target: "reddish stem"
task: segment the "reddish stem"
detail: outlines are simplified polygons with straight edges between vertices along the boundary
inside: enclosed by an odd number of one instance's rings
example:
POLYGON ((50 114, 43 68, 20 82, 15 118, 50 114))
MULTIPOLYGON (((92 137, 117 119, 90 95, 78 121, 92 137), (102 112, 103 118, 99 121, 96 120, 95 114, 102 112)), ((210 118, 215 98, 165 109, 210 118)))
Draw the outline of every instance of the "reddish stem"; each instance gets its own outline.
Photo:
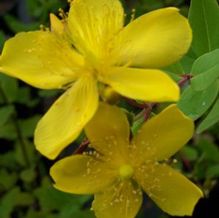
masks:
POLYGON ((147 106, 146 103, 141 103, 143 104, 136 102, 138 101, 132 100, 134 99, 125 98, 125 99, 128 103, 134 107, 136 107, 142 109, 143 109, 147 106))
POLYGON ((149 119, 150 115, 150 113, 151 113, 154 106, 156 106, 156 103, 145 103, 143 110, 138 114, 136 116, 136 120, 137 120, 141 117, 143 116, 144 117, 144 121, 147 121, 149 119))
POLYGON ((88 141, 90 140, 85 139, 87 140, 84 140, 74 152, 74 154, 82 154, 87 148, 90 142, 88 141))
POLYGON ((187 74, 185 74, 181 76, 182 78, 178 83, 178 85, 182 88, 185 84, 191 80, 192 76, 193 75, 187 74))
POLYGON ((151 113, 154 106, 156 106, 156 103, 149 103, 151 104, 147 104, 147 108, 143 109, 145 110, 144 113, 144 121, 147 121, 149 118, 151 113))

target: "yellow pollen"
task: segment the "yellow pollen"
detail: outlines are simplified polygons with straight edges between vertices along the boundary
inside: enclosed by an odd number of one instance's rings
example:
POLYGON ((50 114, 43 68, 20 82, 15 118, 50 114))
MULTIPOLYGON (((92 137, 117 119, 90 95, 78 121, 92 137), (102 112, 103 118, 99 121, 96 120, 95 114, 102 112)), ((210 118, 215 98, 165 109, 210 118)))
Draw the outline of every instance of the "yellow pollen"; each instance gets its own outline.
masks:
POLYGON ((119 174, 122 179, 128 179, 132 177, 134 172, 133 168, 131 167, 133 166, 127 165, 122 165, 119 170, 119 174))

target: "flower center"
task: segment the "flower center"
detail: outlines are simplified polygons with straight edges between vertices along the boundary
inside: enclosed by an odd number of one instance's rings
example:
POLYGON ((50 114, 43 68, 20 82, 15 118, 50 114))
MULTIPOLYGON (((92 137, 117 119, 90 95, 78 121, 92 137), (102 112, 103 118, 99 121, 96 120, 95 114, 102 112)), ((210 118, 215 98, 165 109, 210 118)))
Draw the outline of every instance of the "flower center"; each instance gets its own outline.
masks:
POLYGON ((122 179, 128 179, 132 177, 134 172, 133 167, 129 165, 125 164, 127 165, 122 165, 119 170, 119 174, 122 179))

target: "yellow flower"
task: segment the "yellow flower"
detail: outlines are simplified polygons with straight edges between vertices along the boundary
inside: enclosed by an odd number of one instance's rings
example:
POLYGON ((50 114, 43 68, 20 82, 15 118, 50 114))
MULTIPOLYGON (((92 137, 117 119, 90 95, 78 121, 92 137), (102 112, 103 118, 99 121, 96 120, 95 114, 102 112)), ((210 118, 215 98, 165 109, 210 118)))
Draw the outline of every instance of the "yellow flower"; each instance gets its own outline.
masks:
POLYGON ((170 64, 180 59, 190 46, 192 35, 187 19, 180 15, 177 8, 167 8, 154 11, 140 17, 124 27, 124 12, 119 0, 73 0, 67 19, 60 20, 51 14, 51 30, 27 32, 20 33, 6 42, 0 60, 0 71, 20 79, 36 87, 44 89, 65 88, 66 92, 58 99, 38 124, 35 134, 35 143, 38 150, 47 157, 53 159, 71 142, 76 139, 85 125, 93 116, 98 106, 98 82, 106 84, 121 95, 140 100, 160 102, 165 101, 176 101, 179 97, 179 87, 165 73, 157 69, 170 64))
POLYGON ((191 215, 195 205, 199 199, 203 195, 200 189, 175 170, 165 164, 163 160, 167 159, 178 151, 193 135, 194 127, 192 120, 182 114, 179 110, 176 105, 172 105, 167 108, 158 115, 146 122, 129 144, 129 126, 128 121, 124 113, 118 108, 114 106, 110 106, 102 103, 97 112, 85 128, 86 133, 91 143, 91 147, 96 150, 85 154, 68 157, 57 162, 51 169, 50 173, 55 182, 55 187, 60 190, 76 194, 96 194, 92 206, 97 218, 131 218, 135 217, 142 203, 142 188, 161 209, 172 215, 191 215))

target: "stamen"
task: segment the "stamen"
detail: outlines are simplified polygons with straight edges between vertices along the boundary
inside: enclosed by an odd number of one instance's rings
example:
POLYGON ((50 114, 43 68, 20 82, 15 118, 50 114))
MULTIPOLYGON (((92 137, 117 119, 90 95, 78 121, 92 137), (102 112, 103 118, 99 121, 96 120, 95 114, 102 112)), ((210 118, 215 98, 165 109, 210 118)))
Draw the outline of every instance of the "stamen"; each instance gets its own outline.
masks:
POLYGON ((48 28, 42 24, 40 26, 40 30, 43 31, 49 31, 49 28, 48 28))
POLYGON ((59 15, 62 19, 66 19, 67 17, 67 15, 62 8, 59 8, 58 11, 59 11, 59 15))
POLYGON ((131 12, 131 18, 130 22, 131 22, 135 19, 136 13, 136 9, 133 8, 131 12))

